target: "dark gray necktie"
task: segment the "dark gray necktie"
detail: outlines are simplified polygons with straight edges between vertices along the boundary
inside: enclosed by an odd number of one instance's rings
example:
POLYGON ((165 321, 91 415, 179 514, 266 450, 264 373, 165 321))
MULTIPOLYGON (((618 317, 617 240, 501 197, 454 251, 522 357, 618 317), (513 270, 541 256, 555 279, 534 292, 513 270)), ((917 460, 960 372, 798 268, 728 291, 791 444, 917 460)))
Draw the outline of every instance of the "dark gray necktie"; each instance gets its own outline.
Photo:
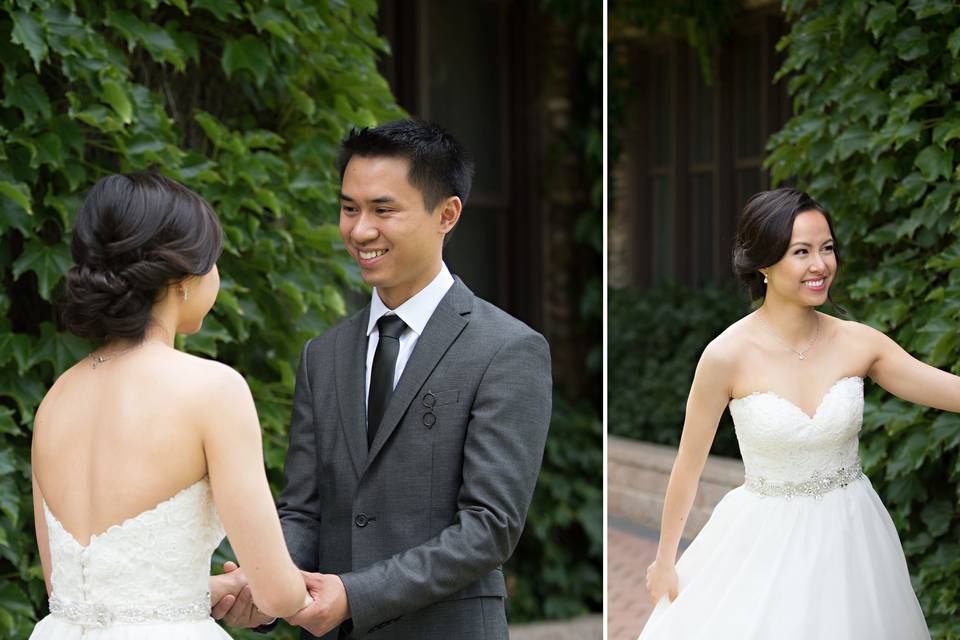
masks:
POLYGON ((384 315, 377 322, 379 333, 379 339, 372 365, 368 400, 367 423, 367 439, 369 448, 373 441, 389 400, 392 394, 396 363, 399 351, 399 337, 407 327, 398 315, 384 315))

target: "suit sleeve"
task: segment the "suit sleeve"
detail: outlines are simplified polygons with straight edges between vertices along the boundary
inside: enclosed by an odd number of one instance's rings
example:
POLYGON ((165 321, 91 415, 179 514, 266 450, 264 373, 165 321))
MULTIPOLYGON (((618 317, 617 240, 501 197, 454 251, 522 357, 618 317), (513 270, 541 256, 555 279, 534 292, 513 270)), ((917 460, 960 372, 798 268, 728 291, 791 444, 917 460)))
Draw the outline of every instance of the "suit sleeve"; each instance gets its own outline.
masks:
POLYGON ((319 556, 320 518, 317 464, 317 433, 314 418, 312 395, 309 378, 308 353, 310 340, 304 346, 296 379, 291 423, 289 433, 289 445, 286 456, 284 470, 285 482, 277 504, 285 541, 294 562, 301 570, 316 571, 319 556))
POLYGON ((387 559, 340 576, 346 589, 355 631, 361 637, 375 625, 441 600, 467 586, 509 559, 520 537, 541 464, 551 411, 551 375, 549 349, 543 337, 531 331, 506 341, 491 360, 480 382, 471 411, 464 444, 462 482, 455 521, 430 540, 387 559))

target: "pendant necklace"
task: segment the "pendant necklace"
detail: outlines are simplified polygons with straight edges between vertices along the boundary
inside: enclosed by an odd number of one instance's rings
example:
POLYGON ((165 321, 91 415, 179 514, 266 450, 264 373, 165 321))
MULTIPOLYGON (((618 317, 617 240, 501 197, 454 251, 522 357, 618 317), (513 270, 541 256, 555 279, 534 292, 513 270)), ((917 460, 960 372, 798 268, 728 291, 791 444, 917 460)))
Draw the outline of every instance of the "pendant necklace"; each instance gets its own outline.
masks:
POLYGON ((808 345, 804 349, 800 350, 795 349, 792 345, 781 337, 758 313, 757 317, 774 337, 775 337, 785 346, 798 356, 799 360, 806 360, 806 353, 815 345, 820 333, 820 326, 819 315, 815 315, 816 323, 816 328, 814 336, 808 345))

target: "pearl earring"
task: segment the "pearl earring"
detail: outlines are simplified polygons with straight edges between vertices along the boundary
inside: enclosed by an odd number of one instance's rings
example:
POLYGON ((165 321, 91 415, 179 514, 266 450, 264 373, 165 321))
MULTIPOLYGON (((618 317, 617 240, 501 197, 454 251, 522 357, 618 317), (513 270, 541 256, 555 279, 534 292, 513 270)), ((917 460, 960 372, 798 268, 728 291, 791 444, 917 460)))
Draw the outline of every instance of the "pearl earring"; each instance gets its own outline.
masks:
POLYGON ((768 283, 768 279, 766 275, 764 275, 763 283, 766 284, 768 283))

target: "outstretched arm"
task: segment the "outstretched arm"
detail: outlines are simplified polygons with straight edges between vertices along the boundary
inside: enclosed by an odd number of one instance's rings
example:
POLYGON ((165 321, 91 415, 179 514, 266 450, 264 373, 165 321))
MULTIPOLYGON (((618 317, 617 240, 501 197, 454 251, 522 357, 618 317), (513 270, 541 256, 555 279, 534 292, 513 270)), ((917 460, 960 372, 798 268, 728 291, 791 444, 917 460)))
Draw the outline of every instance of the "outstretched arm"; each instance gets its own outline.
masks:
MULTIPOLYGON (((308 570, 316 569, 318 551, 320 522, 316 466, 316 431, 313 418, 312 397, 307 358, 309 341, 303 347, 295 386, 293 411, 289 435, 289 442, 284 469, 285 477, 284 488, 277 503, 277 507, 286 544, 291 557, 298 566, 308 570)), ((218 601, 214 600, 213 617, 217 619, 223 618, 229 626, 246 628, 261 626, 271 622, 274 617, 262 615, 255 607, 248 587, 218 601)), ((224 580, 219 576, 211 580, 224 580)))
POLYGON ((660 537, 656 560, 647 570, 647 586, 652 598, 655 602, 665 595, 672 599, 676 597, 678 588, 675 564, 680 540, 698 488, 699 481, 721 417, 730 397, 731 360, 715 343, 711 343, 701 357, 687 401, 685 419, 679 449, 670 475, 663 508, 660 537))
POLYGON ((218 509, 232 546, 244 569, 244 575, 257 607, 265 614, 279 616, 292 614, 310 601, 301 575, 287 550, 267 480, 263 459, 261 434, 254 403, 245 381, 237 372, 223 366, 213 375, 215 387, 201 417, 203 443, 211 486, 218 509))
POLYGON ((864 325, 858 325, 874 356, 874 360, 868 371, 868 376, 889 392, 907 401, 947 411, 960 412, 960 377, 926 364, 910 355, 894 341, 881 332, 864 325))
POLYGON ((549 351, 546 341, 538 334, 529 333, 506 342, 492 359, 477 390, 464 442, 462 480, 455 522, 428 541, 385 560, 339 576, 345 589, 354 628, 361 636, 377 624, 434 603, 462 589, 503 563, 510 557, 521 534, 541 463, 551 410, 551 384, 549 351))

